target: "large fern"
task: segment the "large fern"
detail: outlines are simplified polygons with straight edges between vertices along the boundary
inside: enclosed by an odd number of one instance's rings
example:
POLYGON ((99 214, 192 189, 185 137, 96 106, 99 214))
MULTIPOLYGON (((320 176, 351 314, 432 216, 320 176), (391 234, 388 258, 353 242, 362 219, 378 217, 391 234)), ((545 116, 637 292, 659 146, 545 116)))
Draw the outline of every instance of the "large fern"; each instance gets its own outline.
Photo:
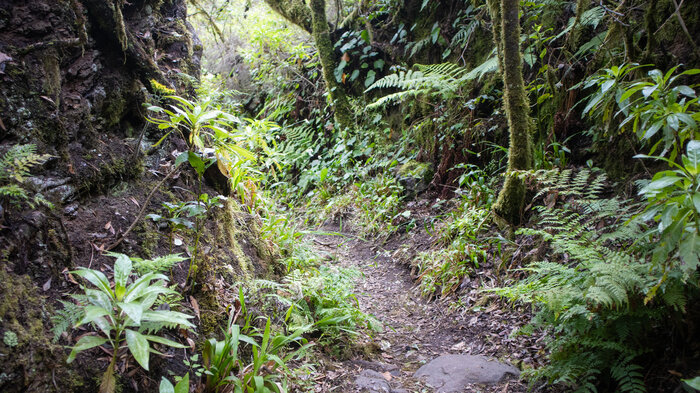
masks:
POLYGON ((426 65, 416 65, 416 70, 401 71, 385 76, 374 83, 366 90, 381 89, 396 89, 401 90, 384 96, 368 106, 368 108, 376 108, 398 102, 407 98, 422 95, 428 95, 445 99, 453 98, 458 90, 465 86, 466 82, 480 78, 487 73, 495 71, 498 65, 496 58, 492 56, 479 66, 471 70, 452 63, 446 63, 426 65))
POLYGON ((575 387, 577 392, 595 392, 598 384, 606 380, 614 381, 618 392, 645 392, 644 383, 640 365, 636 363, 650 348, 640 344, 640 340, 672 310, 683 310, 687 301, 683 287, 677 280, 667 279, 661 286, 663 292, 657 301, 649 304, 645 301, 648 291, 657 284, 664 273, 649 262, 649 240, 645 233, 646 226, 636 217, 642 207, 632 201, 601 197, 606 191, 606 180, 602 174, 587 170, 573 170, 528 172, 519 174, 541 187, 538 196, 550 197, 548 206, 538 206, 539 220, 535 228, 520 229, 519 234, 538 237, 544 241, 549 251, 547 259, 530 264, 524 270, 530 272, 529 277, 511 287, 496 289, 497 293, 519 302, 532 303, 537 311, 531 326, 549 330, 547 346, 551 352, 549 365, 527 372, 533 380, 542 379, 575 387))

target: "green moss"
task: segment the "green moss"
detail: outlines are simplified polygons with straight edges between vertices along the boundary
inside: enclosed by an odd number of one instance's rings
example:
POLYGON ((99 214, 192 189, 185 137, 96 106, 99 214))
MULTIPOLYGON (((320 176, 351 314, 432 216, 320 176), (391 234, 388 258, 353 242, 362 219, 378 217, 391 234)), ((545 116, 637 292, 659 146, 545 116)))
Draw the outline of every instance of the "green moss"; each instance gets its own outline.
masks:
MULTIPOLYGON (((500 17, 500 26, 494 24, 494 36, 501 39, 502 62, 500 63, 504 84, 504 104, 506 111, 510 133, 508 161, 508 171, 532 169, 533 164, 531 134, 531 120, 529 116, 530 109, 522 73, 522 57, 520 51, 520 42, 519 5, 518 0, 501 0, 500 17)), ((511 223, 518 224, 524 206, 525 188, 524 182, 515 176, 507 176, 503 187, 493 208, 495 212, 511 223)), ((493 15, 498 13, 494 8, 496 0, 489 0, 493 15)))
POLYGON ((433 172, 430 163, 425 163, 419 162, 415 160, 410 160, 405 163, 398 169, 397 174, 401 177, 410 177, 424 179, 432 178, 433 172))
POLYGON ((118 90, 111 94, 109 100, 106 100, 107 104, 104 108, 100 116, 107 122, 104 124, 108 127, 112 127, 120 123, 127 108, 127 100, 125 96, 121 91, 118 90))
POLYGON ((136 232, 140 241, 141 251, 146 258, 154 258, 158 256, 158 246, 162 235, 155 229, 155 225, 149 222, 151 220, 143 220, 136 228, 136 232))
POLYGON ((291 22, 299 26, 306 31, 310 33, 312 32, 312 16, 310 11, 303 0, 265 0, 266 3, 275 11, 291 22))
POLYGON ((81 176, 79 180, 79 184, 78 189, 81 194, 96 192, 104 193, 109 187, 122 181, 137 178, 143 171, 143 163, 141 160, 134 162, 128 162, 124 159, 119 158, 111 161, 104 162, 95 170, 81 176))
POLYGON ((59 391, 73 391, 74 387, 81 385, 82 381, 75 375, 63 367, 61 359, 65 356, 61 347, 51 343, 44 323, 47 319, 48 313, 44 310, 50 310, 45 298, 39 294, 39 288, 26 276, 17 276, 0 268, 0 328, 3 332, 3 339, 0 348, 0 370, 6 373, 5 377, 8 382, 2 386, 8 392, 33 391, 55 391, 54 383, 59 386, 59 391))
POLYGON ((60 105, 59 98, 60 100, 61 83, 60 64, 59 66, 58 56, 55 52, 55 50, 52 50, 42 57, 44 72, 44 77, 42 81, 42 88, 45 95, 50 97, 55 101, 56 105, 60 105))
POLYGON ((223 221, 224 230, 226 234, 229 247, 229 249, 236 259, 241 272, 246 278, 250 278, 250 266, 252 265, 252 261, 244 253, 238 238, 240 232, 237 227, 236 222, 236 218, 238 214, 237 203, 230 200, 225 203, 223 221))
POLYGON ((116 27, 116 32, 117 38, 121 46, 122 51, 126 51, 128 47, 128 38, 126 33, 126 29, 122 12, 121 8, 124 0, 115 0, 109 5, 111 6, 116 27))
POLYGON ((310 0, 309 5, 311 10, 312 20, 312 32, 316 45, 322 67, 323 75, 334 109, 334 117, 338 126, 342 129, 352 128, 353 122, 352 111, 345 93, 335 78, 334 71, 337 65, 334 53, 334 48, 330 38, 328 23, 326 17, 324 0, 310 0))

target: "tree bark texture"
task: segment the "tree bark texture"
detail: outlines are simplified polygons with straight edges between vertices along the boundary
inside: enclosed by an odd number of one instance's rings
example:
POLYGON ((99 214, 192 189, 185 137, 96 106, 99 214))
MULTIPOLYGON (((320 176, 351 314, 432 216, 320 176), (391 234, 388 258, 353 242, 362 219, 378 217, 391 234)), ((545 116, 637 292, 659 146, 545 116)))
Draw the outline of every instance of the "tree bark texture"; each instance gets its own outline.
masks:
POLYGON ((304 0, 265 0, 266 3, 276 12, 292 23, 298 26, 310 34, 312 33, 312 18, 311 11, 305 4, 304 0))
MULTIPOLYGON (((509 173, 515 170, 528 170, 533 166, 529 111, 529 105, 522 73, 522 58, 520 49, 519 0, 501 0, 500 24, 494 23, 493 29, 500 29, 501 42, 495 45, 502 47, 502 55, 501 70, 504 83, 504 104, 507 116, 510 133, 509 145, 508 168, 509 173)), ((503 187, 493 208, 496 213, 512 224, 519 223, 525 199, 525 186, 523 181, 512 175, 507 174, 503 187)), ((494 0, 489 1, 494 4, 494 0)))
POLYGON ((312 28, 313 35, 317 48, 323 71, 323 75, 334 110, 334 115, 337 125, 342 129, 346 129, 352 126, 353 122, 352 111, 344 91, 335 78, 334 71, 337 65, 332 42, 330 38, 329 26, 326 17, 324 0, 310 0, 310 7, 313 21, 312 28))

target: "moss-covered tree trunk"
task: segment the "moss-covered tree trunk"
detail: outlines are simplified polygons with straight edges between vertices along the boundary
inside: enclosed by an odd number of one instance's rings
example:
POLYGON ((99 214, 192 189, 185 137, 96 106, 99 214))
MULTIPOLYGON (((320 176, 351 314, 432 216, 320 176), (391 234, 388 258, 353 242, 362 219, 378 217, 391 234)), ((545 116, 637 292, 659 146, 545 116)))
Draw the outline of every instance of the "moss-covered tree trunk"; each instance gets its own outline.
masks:
MULTIPOLYGON (((501 57, 499 62, 504 83, 504 101, 510 132, 508 166, 508 172, 531 169, 533 164, 530 129, 529 106, 522 73, 522 61, 520 47, 519 0, 500 0, 500 16, 495 8, 496 0, 489 0, 492 16, 496 16, 493 24, 494 34, 501 57)), ((523 181, 512 175, 507 175, 503 187, 493 208, 496 213, 512 224, 519 223, 525 199, 525 186, 523 181)))
POLYGON ((311 9, 312 19, 312 32, 317 48, 322 67, 323 75, 332 103, 334 110, 334 115, 337 125, 342 129, 350 128, 353 122, 352 112, 346 96, 342 88, 336 80, 334 73, 337 64, 334 54, 334 49, 330 37, 329 27, 326 16, 325 9, 325 0, 310 0, 309 5, 311 9))

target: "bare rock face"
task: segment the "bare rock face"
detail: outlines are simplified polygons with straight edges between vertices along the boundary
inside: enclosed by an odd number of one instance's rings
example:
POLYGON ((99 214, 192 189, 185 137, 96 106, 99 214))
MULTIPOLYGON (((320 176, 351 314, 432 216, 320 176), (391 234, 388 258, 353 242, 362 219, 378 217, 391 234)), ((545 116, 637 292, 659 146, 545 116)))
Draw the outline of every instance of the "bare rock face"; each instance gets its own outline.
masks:
POLYGON ((519 370, 513 366, 495 361, 491 361, 482 356, 466 355, 443 355, 422 366, 413 376, 423 378, 440 393, 462 392, 467 384, 488 384, 500 382, 507 378, 519 376, 519 370))

